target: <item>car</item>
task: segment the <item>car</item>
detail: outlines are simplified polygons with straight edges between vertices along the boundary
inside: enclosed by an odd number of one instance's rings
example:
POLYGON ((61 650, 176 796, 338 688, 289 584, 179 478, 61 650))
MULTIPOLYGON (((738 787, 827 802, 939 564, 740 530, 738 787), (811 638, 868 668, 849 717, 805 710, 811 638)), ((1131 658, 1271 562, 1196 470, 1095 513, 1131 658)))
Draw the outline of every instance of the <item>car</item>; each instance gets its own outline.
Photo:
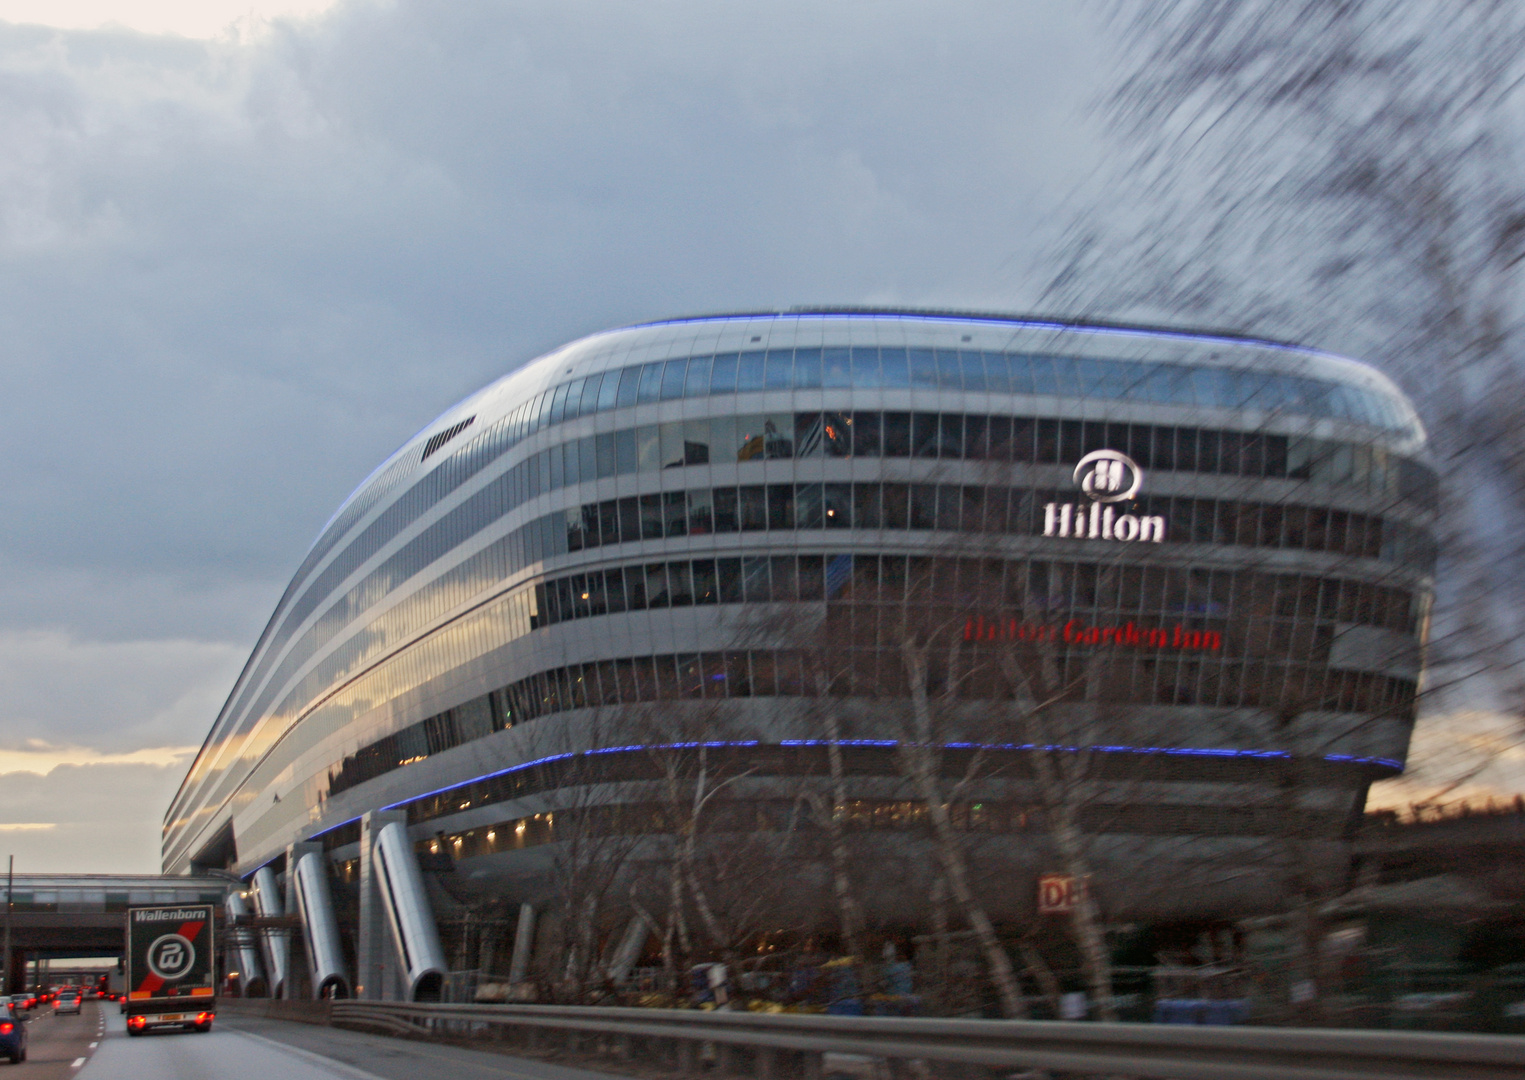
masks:
POLYGON ((66 989, 60 992, 53 1004, 55 1015, 70 1013, 80 1014, 82 1010, 79 991, 66 989))
POLYGON ((0 1054, 7 1056, 12 1063, 19 1064, 27 1059, 27 1025, 11 1002, 0 1003, 0 1054))

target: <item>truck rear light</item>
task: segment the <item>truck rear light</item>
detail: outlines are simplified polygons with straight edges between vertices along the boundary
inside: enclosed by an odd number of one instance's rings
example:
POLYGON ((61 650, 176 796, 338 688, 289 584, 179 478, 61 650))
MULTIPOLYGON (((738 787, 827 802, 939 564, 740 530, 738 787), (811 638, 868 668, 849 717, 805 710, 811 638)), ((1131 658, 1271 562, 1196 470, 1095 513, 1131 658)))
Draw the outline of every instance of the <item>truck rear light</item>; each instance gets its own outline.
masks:
POLYGON ((133 1016, 128 1018, 127 1023, 127 1027, 138 1028, 143 1027, 146 1021, 143 1016, 133 1016))
POLYGON ((214 1014, 210 1012, 202 1012, 197 1014, 197 1023, 210 1023, 214 1018, 214 1014))

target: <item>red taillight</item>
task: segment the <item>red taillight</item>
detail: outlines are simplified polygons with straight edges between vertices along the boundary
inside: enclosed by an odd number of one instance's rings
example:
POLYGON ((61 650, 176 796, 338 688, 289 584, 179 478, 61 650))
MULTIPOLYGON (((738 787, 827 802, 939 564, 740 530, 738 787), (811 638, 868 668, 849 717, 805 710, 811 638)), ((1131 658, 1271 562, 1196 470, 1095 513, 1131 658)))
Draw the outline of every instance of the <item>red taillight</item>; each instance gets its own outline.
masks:
POLYGON ((134 1016, 128 1018, 127 1023, 128 1027, 143 1027, 146 1021, 142 1016, 134 1016))
POLYGON ((0 1035, 10 1035, 14 1030, 14 1023, 6 1021, 8 1022, 0 1022, 0 1035))
POLYGON ((210 1023, 214 1018, 214 1014, 210 1012, 200 1012, 197 1017, 197 1023, 210 1023))

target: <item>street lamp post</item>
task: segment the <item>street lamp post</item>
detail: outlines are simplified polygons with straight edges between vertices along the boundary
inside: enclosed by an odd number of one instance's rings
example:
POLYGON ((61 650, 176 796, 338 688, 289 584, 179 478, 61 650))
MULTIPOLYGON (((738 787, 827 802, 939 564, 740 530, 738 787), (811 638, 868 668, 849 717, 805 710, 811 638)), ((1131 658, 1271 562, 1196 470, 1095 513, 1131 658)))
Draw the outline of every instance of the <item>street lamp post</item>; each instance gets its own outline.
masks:
POLYGON ((4 992, 8 994, 12 991, 10 981, 12 962, 11 946, 12 942, 13 881, 14 875, 14 854, 9 859, 7 879, 5 918, 4 927, 4 973, 0 985, 4 987, 4 992))

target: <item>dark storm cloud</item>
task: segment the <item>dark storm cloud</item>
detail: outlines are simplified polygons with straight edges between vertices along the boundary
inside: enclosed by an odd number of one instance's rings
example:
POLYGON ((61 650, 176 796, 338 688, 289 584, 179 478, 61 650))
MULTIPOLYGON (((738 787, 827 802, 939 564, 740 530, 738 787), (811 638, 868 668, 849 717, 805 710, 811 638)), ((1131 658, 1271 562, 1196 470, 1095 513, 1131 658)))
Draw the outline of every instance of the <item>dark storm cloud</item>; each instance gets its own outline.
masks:
MULTIPOLYGON (((20 574, 146 575, 195 607, 196 581, 279 583, 336 504, 380 458, 450 402, 537 351, 602 326, 678 312, 833 300, 1008 304, 1045 209, 1091 153, 1076 121, 1090 79, 1083 33, 1062 5, 855 5, 549 4, 359 3, 314 23, 287 23, 253 42, 195 43, 120 33, 64 33, 0 26, 0 443, 8 473, 0 492, 0 560, 20 574)), ((200 618, 108 599, 101 611, 57 619, 88 635, 177 634, 200 618)), ((229 614, 221 632, 248 639, 266 612, 229 614)))

